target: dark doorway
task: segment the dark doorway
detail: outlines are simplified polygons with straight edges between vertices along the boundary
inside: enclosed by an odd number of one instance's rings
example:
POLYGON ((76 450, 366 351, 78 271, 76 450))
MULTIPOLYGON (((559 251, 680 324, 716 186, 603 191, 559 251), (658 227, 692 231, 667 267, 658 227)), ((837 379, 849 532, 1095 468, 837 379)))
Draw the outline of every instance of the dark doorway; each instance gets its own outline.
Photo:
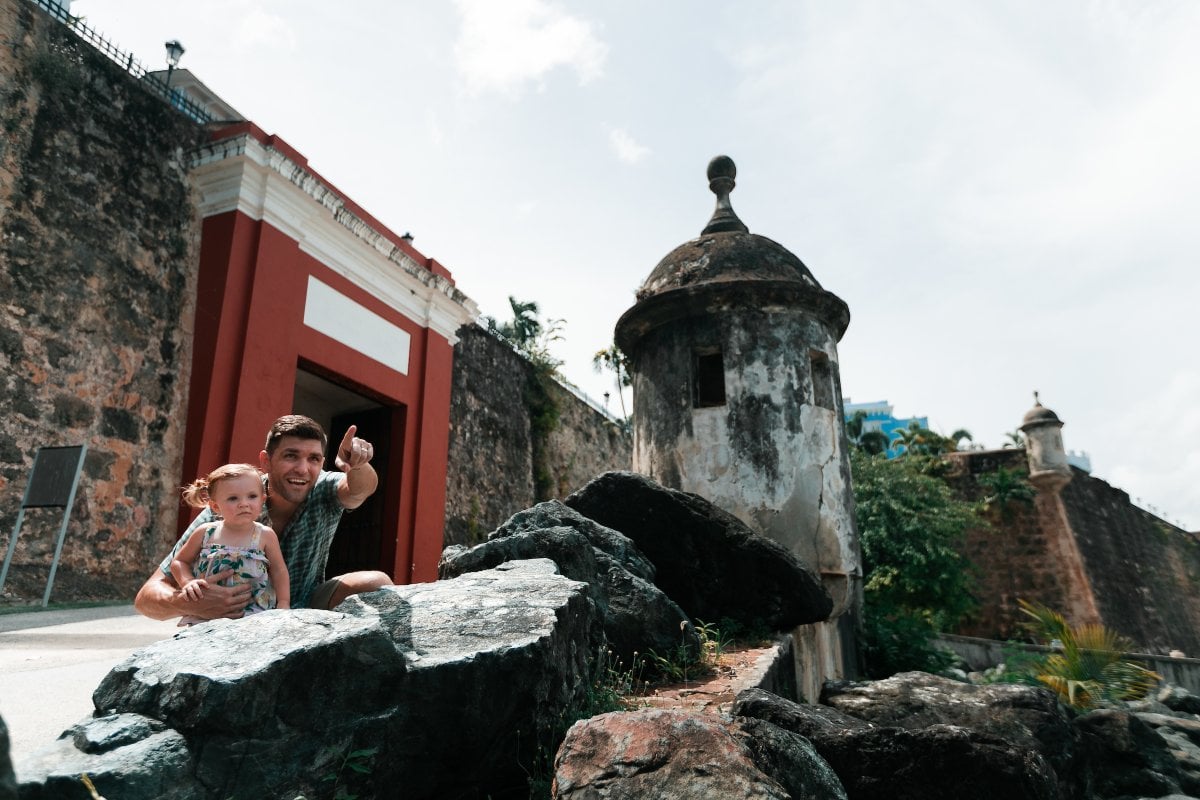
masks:
POLYGON ((389 470, 393 450, 400 451, 403 426, 394 424, 395 420, 402 419, 402 409, 377 401, 317 366, 304 363, 297 370, 293 406, 294 412, 312 417, 324 427, 329 438, 325 469, 336 470, 335 459, 342 438, 350 425, 357 425, 357 436, 372 443, 374 450, 372 465, 379 476, 379 490, 358 508, 344 514, 331 547, 325 575, 330 577, 358 570, 380 570, 392 575, 394 564, 394 541, 397 525, 396 512, 387 502, 388 487, 393 486, 389 470))
POLYGON ((381 407, 337 416, 331 422, 327 467, 333 469, 338 446, 350 425, 357 425, 356 436, 372 443, 375 449, 375 455, 371 463, 378 475, 380 488, 358 508, 343 514, 336 536, 332 544, 326 570, 326 578, 360 570, 381 570, 391 574, 393 565, 384 559, 385 542, 383 536, 384 525, 385 487, 390 486, 387 479, 387 444, 392 440, 392 409, 381 407))

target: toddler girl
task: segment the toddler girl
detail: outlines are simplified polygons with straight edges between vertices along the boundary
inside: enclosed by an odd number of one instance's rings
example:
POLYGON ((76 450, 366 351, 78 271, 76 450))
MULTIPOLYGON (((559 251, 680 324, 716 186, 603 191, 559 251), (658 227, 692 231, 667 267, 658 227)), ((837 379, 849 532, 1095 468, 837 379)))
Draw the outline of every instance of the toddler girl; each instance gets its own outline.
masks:
MULTIPOLYGON (((265 500, 265 490, 260 472, 250 464, 228 464, 184 487, 183 498, 189 505, 199 508, 209 507, 220 519, 196 529, 171 562, 171 573, 186 598, 193 601, 201 598, 209 584, 207 577, 231 568, 235 573, 223 581, 223 586, 250 582, 252 589, 250 602, 244 610, 246 615, 273 608, 290 608, 290 587, 288 574, 275 531, 259 522, 265 500)), ((183 616, 179 626, 205 621, 198 617, 183 616)))

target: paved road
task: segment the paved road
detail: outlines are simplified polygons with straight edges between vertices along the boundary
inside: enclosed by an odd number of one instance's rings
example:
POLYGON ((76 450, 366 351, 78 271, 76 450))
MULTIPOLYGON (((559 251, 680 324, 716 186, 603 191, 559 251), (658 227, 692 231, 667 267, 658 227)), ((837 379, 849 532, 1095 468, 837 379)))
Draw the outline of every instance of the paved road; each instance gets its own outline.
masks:
POLYGON ((131 605, 110 607, 45 611, 0 615, 0 712, 9 730, 13 763, 18 765, 23 756, 51 743, 66 728, 92 713, 91 694, 109 670, 136 649, 179 631, 174 622, 153 621, 135 613, 131 605))

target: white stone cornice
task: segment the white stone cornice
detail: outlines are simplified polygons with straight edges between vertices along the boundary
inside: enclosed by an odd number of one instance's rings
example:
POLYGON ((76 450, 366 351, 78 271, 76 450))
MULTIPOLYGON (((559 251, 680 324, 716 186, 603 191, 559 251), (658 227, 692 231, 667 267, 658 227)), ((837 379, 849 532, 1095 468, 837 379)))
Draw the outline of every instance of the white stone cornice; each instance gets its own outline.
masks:
POLYGON ((431 272, 350 209, 328 185, 280 151, 266 146, 247 133, 202 147, 191 154, 191 173, 201 196, 200 211, 203 218, 235 210, 273 226, 298 243, 300 249, 419 325, 429 328, 454 344, 458 328, 478 317, 478 305, 443 277, 431 272))

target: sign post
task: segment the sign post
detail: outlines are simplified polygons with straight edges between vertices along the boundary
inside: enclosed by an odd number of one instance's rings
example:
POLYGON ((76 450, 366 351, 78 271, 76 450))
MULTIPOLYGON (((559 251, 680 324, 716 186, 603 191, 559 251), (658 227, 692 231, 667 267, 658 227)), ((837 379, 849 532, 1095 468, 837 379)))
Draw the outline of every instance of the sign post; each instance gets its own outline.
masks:
POLYGON ((38 450, 22 502, 0 575, 0 590, 3 589, 23 520, 26 508, 60 507, 65 510, 42 603, 43 608, 47 606, 64 542, 86 451, 86 444, 75 446, 45 447, 38 450))

